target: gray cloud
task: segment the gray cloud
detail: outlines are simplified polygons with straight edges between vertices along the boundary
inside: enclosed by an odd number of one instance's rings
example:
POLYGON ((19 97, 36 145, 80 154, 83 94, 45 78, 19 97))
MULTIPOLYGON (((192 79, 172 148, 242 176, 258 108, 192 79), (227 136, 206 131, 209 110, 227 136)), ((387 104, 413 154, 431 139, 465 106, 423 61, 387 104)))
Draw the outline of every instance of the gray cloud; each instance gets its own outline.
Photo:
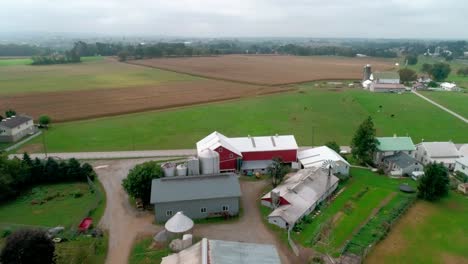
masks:
POLYGON ((116 34, 126 35, 131 34, 210 37, 248 36, 325 37, 418 38, 468 38, 468 3, 464 0, 323 0, 238 0, 234 1, 214 0, 169 0, 164 1, 146 0, 82 0, 76 1, 54 0, 0 0, 0 32, 30 31, 49 32, 78 32, 116 34))

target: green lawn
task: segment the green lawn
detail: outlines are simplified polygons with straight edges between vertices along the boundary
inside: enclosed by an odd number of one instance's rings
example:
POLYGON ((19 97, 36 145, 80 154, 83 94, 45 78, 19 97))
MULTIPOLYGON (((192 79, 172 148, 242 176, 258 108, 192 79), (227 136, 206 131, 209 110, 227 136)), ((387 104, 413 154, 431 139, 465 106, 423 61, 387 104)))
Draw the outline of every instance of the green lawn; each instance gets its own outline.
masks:
MULTIPOLYGON (((193 76, 133 65, 118 62, 107 58, 99 57, 82 57, 82 63, 72 64, 50 65, 42 65, 38 66, 13 64, 4 67, 0 67, 0 95, 10 95, 33 92, 40 92, 61 91, 112 88, 137 87, 140 86, 156 85, 179 81, 191 81, 201 79, 193 76)), ((7 64, 9 60, 0 60, 0 64, 7 64)))
POLYGON ((354 232, 358 230, 359 226, 365 223, 376 208, 383 205, 382 201, 388 197, 390 203, 402 199, 404 196, 398 193, 398 186, 403 183, 407 183, 414 186, 416 184, 409 179, 397 180, 376 174, 368 170, 352 168, 351 171, 352 178, 344 185, 344 191, 309 224, 305 225, 302 232, 293 234, 293 239, 306 247, 312 247, 321 252, 338 255, 346 240, 351 239, 354 232), (314 244, 314 239, 320 231, 327 229, 327 234, 321 243, 314 244), (324 227, 329 226, 329 228, 324 227))
POLYGON ((366 263, 422 263, 468 263, 468 252, 467 248, 468 242, 468 198, 457 193, 451 192, 448 197, 443 199, 439 202, 431 203, 423 201, 418 201, 397 224, 387 237, 387 238, 377 245, 366 260, 366 263))
MULTIPOLYGON (((196 142, 211 132, 216 130, 228 136, 283 134, 294 134, 299 145, 318 145, 333 140, 342 145, 349 145, 356 128, 369 114, 374 118, 379 136, 390 136, 394 134, 411 136, 416 143, 423 139, 427 141, 436 140, 452 140, 456 142, 468 142, 468 124, 464 123, 413 94, 385 94, 371 93, 361 90, 351 90, 345 89, 340 92, 332 91, 322 88, 315 88, 310 84, 301 86, 303 90, 296 92, 265 96, 236 101, 210 104, 157 112, 149 112, 98 119, 56 124, 45 134, 48 151, 53 152, 130 150, 135 149, 160 149, 193 148, 196 142), (382 106, 381 112, 378 106, 382 106)), ((29 144, 41 145, 41 139, 35 139, 29 144)))
POLYGON ((153 241, 152 236, 138 241, 134 244, 128 263, 131 264, 147 264, 154 263, 156 264, 161 263, 163 257, 167 256, 172 253, 168 247, 164 247, 160 249, 154 249, 150 247, 153 241))
POLYGON ((423 95, 448 108, 457 113, 467 118, 468 118, 468 93, 458 92, 441 92, 443 91, 437 92, 425 91, 420 93, 424 94, 423 95))

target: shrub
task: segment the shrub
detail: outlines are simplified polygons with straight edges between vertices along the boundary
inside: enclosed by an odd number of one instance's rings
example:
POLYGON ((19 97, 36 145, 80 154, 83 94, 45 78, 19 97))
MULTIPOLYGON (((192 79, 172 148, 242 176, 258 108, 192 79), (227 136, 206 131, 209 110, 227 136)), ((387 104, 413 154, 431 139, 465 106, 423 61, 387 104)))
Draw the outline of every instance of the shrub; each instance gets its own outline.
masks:
POLYGON ((8 237, 12 232, 13 231, 9 228, 6 228, 2 230, 2 232, 1 237, 4 238, 8 237))
POLYGON ((74 199, 75 198, 79 198, 83 196, 83 194, 80 190, 76 190, 73 194, 74 199))

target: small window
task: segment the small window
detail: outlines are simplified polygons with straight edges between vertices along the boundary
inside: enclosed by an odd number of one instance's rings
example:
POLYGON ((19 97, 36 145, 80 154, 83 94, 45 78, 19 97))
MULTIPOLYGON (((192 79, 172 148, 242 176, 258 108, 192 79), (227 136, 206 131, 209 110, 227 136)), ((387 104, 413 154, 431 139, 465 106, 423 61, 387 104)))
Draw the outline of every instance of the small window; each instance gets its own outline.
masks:
POLYGON ((222 207, 222 209, 224 212, 229 211, 229 207, 226 205, 222 207))
POLYGON ((166 216, 172 216, 173 215, 173 211, 171 210, 167 210, 166 212, 166 216))
POLYGON ((229 155, 229 158, 233 158, 234 156, 231 152, 229 155))
POLYGON ((207 208, 203 207, 200 209, 201 213, 206 213, 207 212, 207 208))
POLYGON ((465 166, 462 166, 462 169, 465 170, 465 166))
POLYGON ((218 150, 218 152, 223 152, 223 148, 221 146, 218 150))
POLYGON ((412 151, 408 151, 408 154, 411 155, 412 153, 412 151))

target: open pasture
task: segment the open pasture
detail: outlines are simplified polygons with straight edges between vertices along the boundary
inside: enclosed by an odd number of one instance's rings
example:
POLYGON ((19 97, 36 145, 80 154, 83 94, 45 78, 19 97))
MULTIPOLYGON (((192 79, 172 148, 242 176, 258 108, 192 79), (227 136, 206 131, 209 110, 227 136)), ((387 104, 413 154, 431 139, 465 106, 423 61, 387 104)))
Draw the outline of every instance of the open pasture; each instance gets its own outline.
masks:
POLYGON ((323 56, 304 57, 296 56, 256 55, 227 55, 225 56, 201 57, 179 58, 166 58, 142 60, 131 61, 130 63, 195 75, 211 78, 249 83, 269 85, 275 85, 304 82, 318 80, 357 79, 361 79, 362 75, 362 69, 365 64, 372 64, 374 70, 387 70, 393 68, 394 62, 388 59, 366 58, 329 57, 323 56))
MULTIPOLYGON (((204 105, 154 112, 150 112, 57 124, 46 132, 47 149, 52 152, 97 151, 110 151, 140 149, 162 149, 193 148, 195 143, 208 134, 216 130, 229 136, 281 134, 294 134, 300 146, 319 145, 332 140, 342 145, 349 145, 356 128, 369 115, 373 117, 379 136, 410 135, 416 144, 423 139, 427 141, 452 139, 456 143, 468 142, 468 125, 413 94, 376 94, 354 89, 335 89, 317 88, 312 85, 302 85, 299 91, 204 105)), ((21 154, 23 150, 38 152, 42 150, 42 142, 40 138, 32 140, 30 145, 18 150, 21 154)))

